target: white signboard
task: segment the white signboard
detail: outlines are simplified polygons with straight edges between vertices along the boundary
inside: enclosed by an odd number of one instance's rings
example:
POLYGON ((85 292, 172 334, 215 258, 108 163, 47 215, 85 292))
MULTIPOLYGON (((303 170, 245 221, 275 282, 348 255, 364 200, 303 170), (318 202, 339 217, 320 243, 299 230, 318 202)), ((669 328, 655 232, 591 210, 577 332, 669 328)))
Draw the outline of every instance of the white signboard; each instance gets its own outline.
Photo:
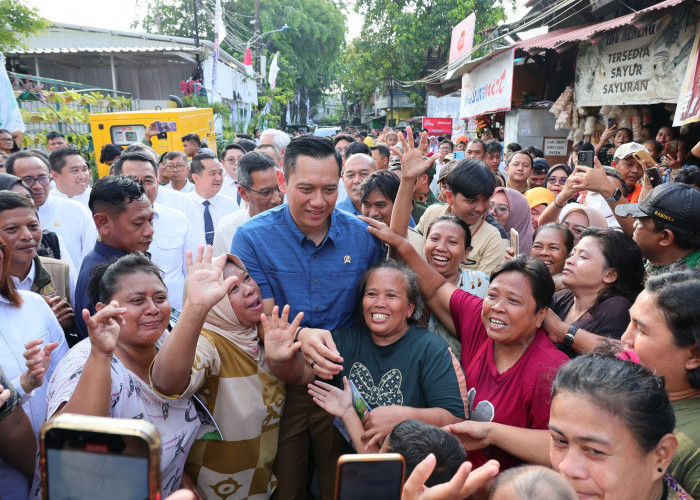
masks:
POLYGON ((514 49, 499 54, 476 67, 462 76, 462 90, 460 108, 460 118, 465 119, 487 113, 510 109, 511 105, 514 56, 514 49))
POLYGON ((576 63, 575 96, 576 105, 580 107, 590 106, 652 104, 662 102, 676 102, 682 85, 695 34, 695 23, 688 22, 686 8, 678 8, 674 12, 641 29, 631 25, 610 33, 595 44, 588 42, 580 44, 576 63))
POLYGON ((544 138, 544 156, 567 156, 568 150, 568 142, 566 138, 544 138))

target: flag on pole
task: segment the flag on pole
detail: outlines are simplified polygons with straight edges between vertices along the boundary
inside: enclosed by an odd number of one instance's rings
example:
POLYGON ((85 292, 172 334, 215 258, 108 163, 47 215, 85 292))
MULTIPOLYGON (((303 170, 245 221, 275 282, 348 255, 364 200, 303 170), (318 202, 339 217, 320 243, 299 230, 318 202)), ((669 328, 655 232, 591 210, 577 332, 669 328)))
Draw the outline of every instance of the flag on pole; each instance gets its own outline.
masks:
POLYGON ((248 46, 245 54, 244 61, 245 70, 247 75, 252 76, 253 74, 253 65, 251 51, 250 47, 248 46))
POLYGON ((310 120, 310 99, 307 98, 305 105, 306 105, 306 119, 305 123, 308 124, 309 124, 310 120))
POLYGON ((287 102, 286 116, 285 123, 288 125, 290 125, 292 121, 291 119, 290 108, 291 106, 289 102, 287 102))
POLYGON ((212 99, 217 102, 220 101, 217 85, 218 75, 218 67, 220 44, 223 39, 226 35, 225 27, 223 22, 221 6, 221 0, 216 0, 215 11, 215 28, 214 51, 214 60, 212 66, 212 99))
POLYGON ((216 0, 215 11, 215 45, 219 45, 223 41, 227 34, 223 18, 221 4, 221 0, 216 0))
POLYGON ((269 73, 269 80, 270 88, 273 89, 276 87, 276 81, 277 75, 279 71, 278 60, 278 51, 273 58, 270 66, 269 73))

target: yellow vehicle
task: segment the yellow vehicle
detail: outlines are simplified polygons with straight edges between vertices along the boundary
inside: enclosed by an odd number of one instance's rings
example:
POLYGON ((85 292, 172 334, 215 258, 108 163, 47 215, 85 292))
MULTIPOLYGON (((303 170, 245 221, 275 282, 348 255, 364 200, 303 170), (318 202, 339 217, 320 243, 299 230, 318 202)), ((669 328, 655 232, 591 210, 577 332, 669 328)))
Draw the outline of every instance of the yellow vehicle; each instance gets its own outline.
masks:
POLYGON ((182 150, 182 137, 190 133, 197 133, 210 149, 216 152, 216 140, 215 135, 213 113, 211 108, 168 108, 161 110, 149 110, 118 112, 102 114, 90 114, 89 118, 99 177, 109 174, 109 166, 99 162, 100 152, 104 145, 111 143, 121 147, 125 147, 136 142, 140 142, 144 137, 146 128, 154 121, 159 121, 170 125, 169 129, 175 128, 175 131, 165 131, 151 139, 152 146, 158 154, 173 150, 182 150))

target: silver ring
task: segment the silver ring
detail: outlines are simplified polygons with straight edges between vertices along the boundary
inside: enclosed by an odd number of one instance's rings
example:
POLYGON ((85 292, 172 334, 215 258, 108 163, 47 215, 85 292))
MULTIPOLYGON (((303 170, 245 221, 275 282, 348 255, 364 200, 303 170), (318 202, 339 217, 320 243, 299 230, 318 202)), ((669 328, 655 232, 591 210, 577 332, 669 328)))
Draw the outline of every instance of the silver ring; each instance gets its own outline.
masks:
POLYGON ((312 361, 310 364, 311 369, 313 370, 314 366, 318 363, 316 361, 312 361))

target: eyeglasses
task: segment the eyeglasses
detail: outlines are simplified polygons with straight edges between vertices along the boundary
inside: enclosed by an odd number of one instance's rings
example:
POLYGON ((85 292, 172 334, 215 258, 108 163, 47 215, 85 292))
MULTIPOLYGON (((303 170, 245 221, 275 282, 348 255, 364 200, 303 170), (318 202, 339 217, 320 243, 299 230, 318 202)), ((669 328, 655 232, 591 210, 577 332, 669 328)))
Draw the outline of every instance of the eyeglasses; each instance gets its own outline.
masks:
POLYGON ((279 187, 265 189, 260 191, 254 189, 246 186, 241 186, 243 187, 247 190, 255 193, 259 195, 264 198, 269 198, 275 194, 281 194, 281 191, 279 187))
POLYGON ((567 178, 559 178, 551 177, 547 179, 547 182, 551 184, 565 185, 567 178))
POLYGON ((183 170, 187 168, 187 166, 185 165, 175 164, 177 165, 166 165, 166 169, 171 170, 183 170))
POLYGON ((36 177, 27 176, 22 178, 22 181, 26 183, 28 187, 32 187, 38 181, 40 185, 44 186, 48 185, 50 181, 50 176, 43 174, 36 177))
POLYGON ((510 210, 511 209, 507 206, 502 204, 498 205, 496 205, 492 203, 490 203, 490 211, 493 215, 497 217, 501 217, 507 214, 510 210))
POLYGON ((12 142, 13 140, 13 138, 11 137, 2 137, 1 136, 0 141, 5 142, 12 142))

